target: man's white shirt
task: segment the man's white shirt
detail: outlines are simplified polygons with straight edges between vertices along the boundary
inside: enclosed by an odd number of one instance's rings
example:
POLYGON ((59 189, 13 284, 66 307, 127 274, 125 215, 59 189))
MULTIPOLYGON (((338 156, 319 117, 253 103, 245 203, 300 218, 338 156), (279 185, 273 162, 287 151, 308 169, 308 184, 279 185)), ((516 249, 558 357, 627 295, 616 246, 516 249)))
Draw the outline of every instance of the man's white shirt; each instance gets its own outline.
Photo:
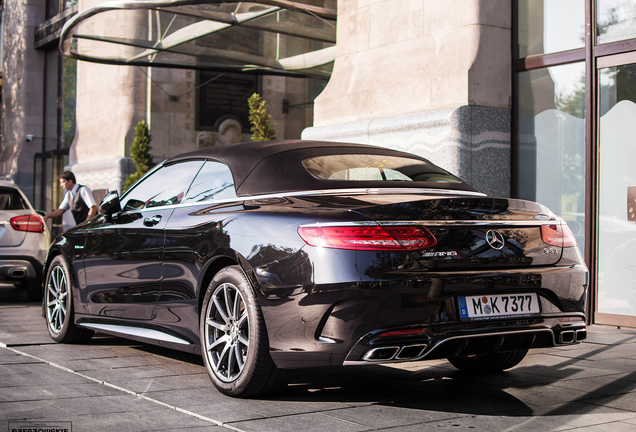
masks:
MULTIPOLYGON (((81 185, 75 184, 71 191, 66 191, 63 200, 58 208, 65 210, 62 216, 63 226, 64 231, 75 226, 76 225, 75 221, 71 212, 67 211, 70 207, 70 204, 81 185)), ((94 198, 90 189, 86 187, 82 187, 80 191, 80 195, 82 199, 89 209, 96 204, 94 198)))

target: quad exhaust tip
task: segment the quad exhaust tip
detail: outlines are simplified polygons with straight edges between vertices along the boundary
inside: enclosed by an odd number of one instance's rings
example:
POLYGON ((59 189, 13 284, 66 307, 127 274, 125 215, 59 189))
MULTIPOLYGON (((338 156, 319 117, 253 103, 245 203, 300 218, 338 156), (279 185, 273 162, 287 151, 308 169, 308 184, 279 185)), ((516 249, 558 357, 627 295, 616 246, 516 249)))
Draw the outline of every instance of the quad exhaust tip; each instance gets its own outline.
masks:
POLYGON ((369 351, 363 356, 363 360, 371 362, 376 361, 401 360, 411 360, 419 358, 427 348, 429 344, 414 344, 416 345, 394 346, 375 348, 369 351))
POLYGON ((583 341, 587 338, 587 334, 586 329, 581 329, 577 330, 568 330, 562 331, 559 335, 559 344, 567 344, 579 342, 583 341))

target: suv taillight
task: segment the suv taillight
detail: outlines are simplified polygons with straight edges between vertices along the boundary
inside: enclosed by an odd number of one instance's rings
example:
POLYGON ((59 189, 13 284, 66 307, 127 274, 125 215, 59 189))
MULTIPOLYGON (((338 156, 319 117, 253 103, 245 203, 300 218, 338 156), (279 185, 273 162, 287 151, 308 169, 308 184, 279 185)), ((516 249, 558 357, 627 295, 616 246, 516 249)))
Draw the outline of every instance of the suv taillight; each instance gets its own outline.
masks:
POLYGON ((15 217, 10 220, 11 225, 15 230, 19 231, 36 232, 40 233, 44 232, 44 225, 43 221, 40 216, 34 215, 24 215, 15 217))
POLYGON ((577 243, 574 235, 566 224, 561 224, 557 225, 541 225, 541 235, 544 242, 545 243, 552 246, 563 247, 573 247, 577 245, 577 243))
POLYGON ((413 226, 311 226, 309 227, 299 227, 298 232, 301 237, 308 245, 312 246, 341 249, 362 250, 417 250, 433 246, 438 242, 426 227, 413 226))

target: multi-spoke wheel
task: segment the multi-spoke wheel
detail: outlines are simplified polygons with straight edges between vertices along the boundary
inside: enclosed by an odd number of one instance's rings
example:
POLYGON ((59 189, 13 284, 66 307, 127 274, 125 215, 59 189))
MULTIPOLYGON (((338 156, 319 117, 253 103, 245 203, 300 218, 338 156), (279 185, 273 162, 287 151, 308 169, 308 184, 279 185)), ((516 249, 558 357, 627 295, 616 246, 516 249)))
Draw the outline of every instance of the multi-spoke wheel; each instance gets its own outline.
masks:
POLYGON ((90 339, 94 332, 86 329, 79 328, 73 324, 73 319, 72 286, 67 262, 62 256, 58 256, 53 259, 47 273, 45 288, 45 301, 47 328, 51 337, 57 342, 70 343, 75 343, 84 342, 90 339))
POLYGON ((213 371, 218 378, 225 382, 230 382, 236 379, 244 369, 249 349, 249 320, 243 297, 237 287, 230 283, 221 283, 214 291, 212 295, 212 302, 207 313, 204 331, 204 337, 207 344, 207 355, 213 371))
POLYGON ((214 277, 205 295, 200 322, 201 346, 205 366, 212 381, 221 392, 228 395, 245 397, 272 392, 286 385, 287 372, 276 368, 270 357, 266 331, 260 309, 251 287, 243 271, 236 265, 222 270, 214 277))
POLYGON ((49 277, 47 281, 47 294, 46 301, 47 321, 51 332, 58 334, 61 332, 66 321, 67 313, 67 305, 68 283, 65 272, 61 266, 56 265, 51 268, 49 277))

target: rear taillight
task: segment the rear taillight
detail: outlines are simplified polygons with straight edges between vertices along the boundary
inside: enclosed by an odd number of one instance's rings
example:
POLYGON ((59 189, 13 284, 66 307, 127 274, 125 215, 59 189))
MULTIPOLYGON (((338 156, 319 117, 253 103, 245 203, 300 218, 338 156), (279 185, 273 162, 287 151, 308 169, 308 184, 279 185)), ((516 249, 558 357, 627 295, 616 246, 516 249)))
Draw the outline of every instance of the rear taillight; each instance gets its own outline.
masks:
POLYGON ((19 231, 36 232, 40 233, 44 232, 44 225, 43 221, 39 216, 35 215, 21 215, 23 216, 18 216, 11 219, 10 222, 13 229, 19 231))
POLYGON ((552 246, 563 247, 573 247, 577 245, 574 235, 567 225, 563 224, 557 225, 541 225, 541 235, 544 242, 545 243, 552 246))
POLYGON ((310 227, 301 227, 297 230, 302 239, 308 244, 312 246, 341 249, 366 250, 416 250, 433 246, 438 242, 426 227, 411 226, 312 226, 310 227))

